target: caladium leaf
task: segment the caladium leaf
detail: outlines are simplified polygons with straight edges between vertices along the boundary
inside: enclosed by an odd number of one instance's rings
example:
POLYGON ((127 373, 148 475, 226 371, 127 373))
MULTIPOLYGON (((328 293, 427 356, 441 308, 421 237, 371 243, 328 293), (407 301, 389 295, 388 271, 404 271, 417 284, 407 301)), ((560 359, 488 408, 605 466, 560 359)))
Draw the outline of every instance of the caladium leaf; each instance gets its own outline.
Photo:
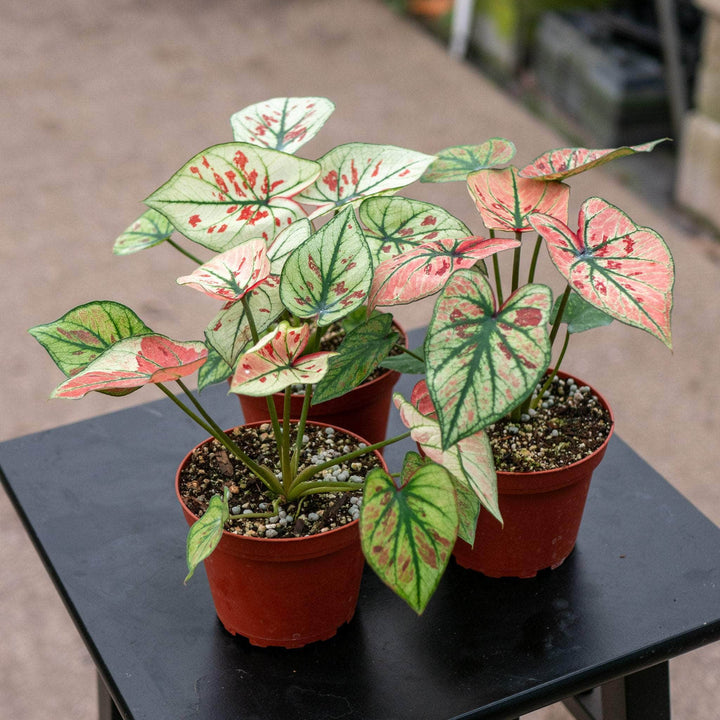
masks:
POLYGON ((494 167, 508 163, 514 157, 516 150, 515 146, 511 141, 501 138, 493 138, 479 145, 467 145, 450 147, 438 153, 437 157, 420 179, 421 182, 437 182, 465 181, 469 174, 482 169, 494 167))
POLYGON ((414 452, 408 462, 410 468, 403 471, 404 485, 398 489, 390 475, 378 467, 371 471, 365 481, 360 522, 361 543, 368 563, 383 581, 418 613, 423 611, 436 588, 449 559, 456 539, 458 523, 455 494, 452 482, 445 469, 433 463, 419 465, 414 452))
POLYGON ((231 124, 235 141, 245 142, 290 153, 294 153, 317 134, 336 107, 329 99, 319 97, 275 98, 249 106, 231 115, 231 124))
POLYGON ((285 227, 305 214, 302 208, 293 198, 317 178, 320 169, 317 163, 274 150, 257 147, 246 143, 228 143, 213 146, 193 157, 169 180, 145 200, 146 204, 167 216, 178 230, 190 239, 214 251, 222 252, 246 240, 261 237, 268 243, 285 227))
POLYGON ((535 178, 545 180, 560 180, 574 175, 606 163, 614 159, 642 152, 650 152, 660 143, 670 139, 663 138, 645 144, 606 149, 589 149, 580 147, 556 149, 548 152, 540 156, 519 171, 519 176, 525 178, 535 178))
POLYGON ((574 290, 588 302, 619 321, 644 330, 657 337, 668 347, 672 348, 670 322, 674 276, 674 265, 670 251, 661 236, 651 229, 636 225, 623 211, 600 198, 595 197, 583 202, 578 219, 578 232, 574 233, 563 223, 548 215, 534 215, 531 220, 534 227, 545 240, 553 262, 574 290))
POLYGON ((319 382, 327 370, 328 361, 336 353, 320 352, 302 356, 310 334, 310 327, 305 324, 294 328, 284 321, 272 331, 259 340, 257 344, 241 356, 231 382, 230 390, 235 393, 253 396, 267 396, 281 391, 294 384, 312 384, 319 382))
POLYGON ((568 214, 569 186, 559 182, 550 182, 519 177, 517 168, 511 167, 500 170, 484 170, 471 174, 468 178, 468 188, 482 217, 483 222, 488 229, 496 229, 515 232, 526 232, 532 229, 528 219, 529 215, 536 212, 551 215, 566 222, 568 214))
POLYGON ((442 429, 442 447, 446 449, 501 418, 531 392, 549 365, 551 354, 547 327, 552 301, 551 290, 544 285, 530 284, 523 286, 510 296, 500 310, 496 309, 494 295, 488 282, 479 272, 460 270, 452 276, 437 300, 425 341, 428 388, 442 429))
POLYGON ((186 542, 186 560, 188 573, 184 580, 185 584, 192 577, 197 566, 212 553, 221 540, 224 525, 229 516, 228 492, 226 489, 224 498, 218 495, 212 497, 205 512, 190 528, 186 542))
MULTIPOLYGON (((573 291, 569 296, 563 314, 561 322, 567 324, 567 333, 574 334, 610 324, 614 319, 589 303, 573 291)), ((554 304, 549 322, 554 323, 563 297, 559 297, 554 304)))
POLYGON ((337 355, 330 359, 327 373, 318 384, 313 393, 312 404, 323 402, 342 395, 362 383, 383 359, 387 357, 398 338, 398 334, 392 327, 392 315, 377 313, 366 319, 364 323, 348 333, 337 349, 337 355))
POLYGON ((348 206, 289 255, 281 273, 280 293, 284 306, 298 318, 317 318, 318 326, 325 326, 340 319, 364 302, 371 284, 373 268, 369 249, 352 210, 348 206))
POLYGON ((440 207, 429 203, 397 196, 375 196, 363 200, 359 207, 359 218, 365 230, 364 234, 377 265, 381 262, 425 242, 442 238, 467 238, 472 234, 465 224, 440 207))
POLYGON ((335 148, 319 159, 321 169, 315 183, 303 191, 296 199, 300 202, 318 207, 313 217, 319 216, 351 202, 358 202, 367 196, 394 191, 417 180, 434 157, 400 147, 360 143, 349 143, 335 148))
MULTIPOLYGON (((413 394, 413 402, 407 402, 398 392, 393 395, 394 404, 398 408, 402 422, 411 430, 411 437, 422 449, 428 458, 446 468, 456 482, 471 489, 481 504, 495 517, 502 522, 498 501, 497 482, 491 445, 486 434, 480 431, 443 450, 441 434, 438 420, 431 416, 422 414, 416 403, 427 410, 427 400, 423 401, 418 398, 418 392, 423 393, 429 399, 426 383, 421 380, 413 394)), ((470 537, 474 538, 475 524, 465 530, 470 531, 470 537)))
POLYGON ((205 361, 207 350, 204 343, 195 341, 185 342, 172 340, 163 335, 153 334, 127 338, 118 341, 85 368, 58 386, 52 393, 52 397, 77 399, 92 391, 97 391, 136 388, 146 384, 168 382, 194 373, 205 361))
POLYGON ((380 363, 380 367, 406 374, 424 374, 426 370, 424 359, 424 346, 411 350, 412 354, 405 352, 398 355, 390 356, 386 358, 380 363))
POLYGON ((520 245, 518 240, 501 238, 486 239, 475 237, 468 237, 461 239, 441 239, 427 242, 381 263, 375 271, 367 305, 369 309, 379 306, 406 304, 439 292, 452 274, 460 269, 473 267, 478 261, 502 250, 514 248, 520 245))
POLYGON ((172 223, 161 213, 153 209, 149 209, 144 213, 117 238, 113 247, 113 253, 117 255, 131 254, 157 245, 168 239, 174 230, 172 223))
POLYGON ((206 362, 200 367, 198 375, 198 390, 202 390, 212 385, 228 380, 234 371, 225 361, 216 349, 210 343, 206 342, 206 346, 208 351, 206 362))
POLYGON ((177 279, 177 283, 189 286, 211 297, 226 301, 234 301, 239 299, 267 278, 270 272, 270 264, 264 239, 252 239, 217 255, 190 274, 177 279))
POLYGON ((120 340, 135 336, 150 335, 153 331, 127 306, 111 301, 97 301, 81 305, 71 310, 54 322, 30 328, 29 332, 45 349, 56 364, 66 377, 74 376, 85 368, 109 348, 120 340))
POLYGON ((311 222, 307 218, 303 218, 293 223, 278 234, 268 248, 268 257, 271 263, 271 273, 279 277, 286 261, 291 252, 298 247, 309 238, 313 231, 311 222))

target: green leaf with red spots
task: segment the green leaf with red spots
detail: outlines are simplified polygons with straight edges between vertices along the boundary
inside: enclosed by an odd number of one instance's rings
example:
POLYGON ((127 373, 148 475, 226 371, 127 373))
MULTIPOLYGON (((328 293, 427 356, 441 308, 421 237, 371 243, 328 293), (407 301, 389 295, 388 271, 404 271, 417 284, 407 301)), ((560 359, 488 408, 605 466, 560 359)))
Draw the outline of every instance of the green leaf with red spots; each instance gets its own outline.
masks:
POLYGON ((280 152, 244 143, 228 143, 213 146, 193 157, 168 181, 145 200, 146 204, 167 216, 176 228, 188 238, 214 251, 223 252, 246 240, 262 237, 268 244, 284 228, 297 219, 305 216, 305 212, 294 198, 317 178, 320 168, 317 163, 280 152))
POLYGON ((418 463, 416 454, 412 452, 403 472, 404 484, 398 489, 390 475, 378 468, 371 471, 366 478, 360 520, 360 532, 363 551, 369 564, 383 581, 418 613, 423 611, 436 588, 447 564, 456 540, 458 520, 454 487, 446 469, 433 463, 418 463))
POLYGON ((589 149, 580 147, 556 149, 548 152, 540 156, 519 171, 519 176, 525 178, 534 178, 549 181, 563 179, 609 162, 615 159, 642 152, 651 152, 659 143, 666 142, 670 138, 663 138, 645 144, 606 149, 589 149))
POLYGON ((92 391, 123 390, 134 389, 146 384, 170 382, 193 373, 205 362, 207 351, 204 343, 175 341, 162 335, 154 334, 126 338, 118 341, 82 370, 57 387, 51 396, 73 399, 80 398, 92 391))
POLYGON ((515 239, 466 237, 459 239, 441 239, 427 242, 381 263, 375 271, 368 301, 368 308, 405 304, 412 302, 439 292, 452 274, 459 269, 472 267, 481 260, 499 251, 517 247, 520 243, 515 239))
POLYGON ((500 309, 496 308, 495 299, 489 283, 478 271, 460 270, 452 276, 437 300, 425 341, 428 389, 442 430, 442 447, 446 449, 503 417, 531 392, 548 367, 551 356, 547 325, 552 303, 552 293, 545 285, 527 284, 511 295, 500 309))
POLYGON ((228 493, 226 489, 224 498, 218 495, 212 496, 205 512, 190 528, 186 542, 186 561, 188 569, 188 573, 183 582, 188 583, 198 565, 212 553, 219 543, 222 537, 224 524, 229 517, 228 493))
POLYGON ((485 225, 489 229, 516 232, 526 232, 532 230, 528 218, 530 214, 539 212, 554 216, 566 222, 568 214, 569 186, 559 182, 550 182, 519 177, 517 168, 511 167, 500 170, 484 170, 471 174, 468 178, 468 188, 485 225))
POLYGON ((668 347, 672 347, 670 321, 673 301, 674 267, 672 256, 662 237, 652 229, 636 225, 623 211, 600 198, 593 197, 583 203, 578 218, 578 232, 574 233, 563 223, 550 216, 534 215, 531 219, 533 226, 545 240, 553 262, 574 290, 589 303, 619 321, 644 330, 657 337, 668 347))
POLYGON ((370 252, 352 209, 348 206, 292 252, 285 262, 281 276, 280 293, 283 304, 294 316, 302 318, 317 318, 318 326, 325 326, 340 319, 364 302, 371 285, 373 268, 370 252))
POLYGON ((131 337, 152 334, 152 330, 127 306, 111 301, 98 301, 81 305, 71 310, 54 322, 34 327, 28 331, 45 349, 66 377, 71 377, 84 369, 110 347, 120 340, 131 337))
POLYGON ((187 285, 211 297, 228 302, 238 300, 268 277, 270 270, 270 262, 264 240, 258 238, 248 241, 217 255, 190 274, 177 279, 178 284, 187 285))
POLYGON ((359 205, 359 218, 364 228, 364 233, 376 265, 423 243, 443 238, 466 238, 473 235, 465 224, 440 207, 426 202, 402 197, 375 196, 366 199, 359 205))
POLYGON ((284 320, 272 331, 259 340, 258 343, 240 357, 231 382, 230 390, 235 393, 253 396, 267 396, 281 391, 294 384, 306 384, 317 383, 326 374, 328 361, 335 353, 323 352, 302 355, 307 344, 310 332, 309 326, 305 324, 298 327, 292 327, 284 320))
POLYGON ((475 146, 467 145, 450 147, 438 153, 437 157, 420 179, 421 182, 430 182, 434 183, 456 181, 465 181, 468 175, 479 170, 505 164, 511 161, 516 151, 515 145, 511 141, 501 138, 492 138, 484 143, 475 146))
POLYGON ((292 98, 275 98, 249 106, 231 115, 231 124, 235 140, 281 151, 292 154, 315 136, 336 108, 330 100, 320 97, 294 97, 292 98))
POLYGON ((434 157, 400 147, 360 143, 349 143, 335 148, 319 159, 320 171, 314 184, 303 191, 296 199, 300 202, 318 207, 311 217, 317 217, 352 202, 358 202, 367 196, 391 193, 416 181, 434 157))
POLYGON ((128 255, 157 245, 168 239, 174 230, 172 223, 161 213, 153 209, 149 209, 144 213, 117 238, 113 247, 113 253, 117 255, 128 255))

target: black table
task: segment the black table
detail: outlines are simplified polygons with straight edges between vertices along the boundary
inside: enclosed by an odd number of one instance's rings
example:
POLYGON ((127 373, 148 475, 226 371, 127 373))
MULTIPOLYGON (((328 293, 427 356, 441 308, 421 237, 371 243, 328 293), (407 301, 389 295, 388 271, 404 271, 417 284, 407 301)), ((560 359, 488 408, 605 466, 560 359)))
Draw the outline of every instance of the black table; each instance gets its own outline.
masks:
MULTIPOLYGON (((616 437, 595 475, 577 548, 561 568, 529 580, 492 580, 452 564, 423 616, 418 617, 367 571, 356 617, 332 639, 298 650, 260 649, 226 633, 216 619, 202 569, 183 587, 185 523, 173 492, 174 471, 187 450, 202 439, 204 434, 166 399, 0 444, 1 479, 90 651, 100 675, 100 717, 142 720, 229 719, 387 720, 465 718, 511 718, 563 699, 577 718, 594 717, 593 703, 605 703, 605 720, 669 719, 668 659, 720 638, 720 531, 616 437)), ((221 424, 230 426, 241 421, 237 399, 217 385, 200 396, 221 424)), ((405 446, 387 450, 390 468, 398 469, 405 446)), ((400 427, 393 413, 391 431, 400 427)))

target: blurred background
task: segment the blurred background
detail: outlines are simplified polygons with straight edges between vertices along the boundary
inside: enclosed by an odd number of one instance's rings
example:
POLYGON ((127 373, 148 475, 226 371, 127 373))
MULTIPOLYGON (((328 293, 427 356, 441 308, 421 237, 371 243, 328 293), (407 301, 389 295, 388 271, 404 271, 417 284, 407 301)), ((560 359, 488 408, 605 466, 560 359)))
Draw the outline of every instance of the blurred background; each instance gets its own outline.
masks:
MULTIPOLYGON (((299 153, 314 159, 338 144, 354 140, 401 145, 431 154, 450 145, 479 143, 493 136, 508 137, 518 146, 517 165, 527 163, 548 149, 572 145, 607 147, 672 137, 651 154, 621 160, 572 180, 574 208, 590 195, 599 195, 624 209, 635 221, 660 231, 675 255, 677 272, 673 354, 648 335, 618 325, 576 337, 565 366, 600 389, 614 407, 618 434, 709 517, 720 524, 718 376, 720 308, 720 3, 715 0, 499 0, 154 0, 65 0, 5 0, 0 28, 1 270, 0 441, 158 398, 151 387, 121 400, 98 395, 79 402, 46 400, 60 378, 52 362, 25 331, 91 299, 111 299, 131 305, 151 328, 179 339, 198 339, 216 307, 210 299, 174 284, 175 278, 188 272, 188 261, 165 245, 127 258, 112 256, 112 242, 143 210, 142 200, 195 153, 212 144, 232 140, 229 115, 252 103, 278 96, 323 95, 338 107, 323 131, 299 153)), ((88 720, 97 716, 94 666, 5 495, 0 493, 0 711, 3 720, 88 720)), ((720 701, 720 650, 716 644, 671 661, 674 719, 717 720, 720 701)), ((445 206, 480 234, 482 226, 465 189, 460 184, 411 186, 405 194, 445 206)), ((430 304, 396 313, 408 329, 426 323, 430 304)), ((559 705, 531 714, 532 720, 564 720, 570 716, 559 705)))

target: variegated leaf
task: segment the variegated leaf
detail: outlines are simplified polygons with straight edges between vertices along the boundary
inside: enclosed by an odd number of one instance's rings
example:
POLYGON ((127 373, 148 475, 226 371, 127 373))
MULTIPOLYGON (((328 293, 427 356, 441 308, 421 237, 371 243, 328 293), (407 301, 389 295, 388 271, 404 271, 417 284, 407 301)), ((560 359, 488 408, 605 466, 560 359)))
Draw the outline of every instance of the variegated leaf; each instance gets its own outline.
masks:
POLYGON ((227 302, 238 300, 268 277, 270 270, 270 262, 264 240, 258 238, 248 241, 217 255, 190 274, 177 279, 178 284, 186 285, 207 295, 227 302))
POLYGON ((306 218, 303 218, 294 222, 278 234, 273 241, 268 249, 268 257, 271 263, 271 274, 279 277, 286 261, 291 252, 298 247, 309 238, 313 231, 312 223, 306 218))
POLYGON ((482 169, 494 167, 508 163, 514 157, 516 150, 515 146, 511 141, 501 138, 493 138, 477 146, 467 145, 450 147, 439 152, 435 160, 420 178, 421 182, 437 182, 465 181, 469 174, 482 169))
POLYGON ((167 182, 146 199, 146 204, 166 215, 177 229, 190 239, 214 251, 222 252, 246 240, 261 237, 268 243, 285 227, 305 214, 302 208, 293 198, 317 178, 320 168, 317 163, 280 152, 244 143, 228 143, 214 146, 193 157, 167 182))
POLYGON ((367 196, 393 192, 416 181, 434 157, 411 150, 393 146, 361 143, 349 143, 335 148, 319 159, 321 169, 315 183, 303 191, 296 199, 300 202, 318 207, 313 217, 319 216, 351 202, 358 202, 367 196))
POLYGON ((198 565, 212 553, 221 540, 224 524, 229 517, 229 509, 227 499, 215 494, 210 500, 206 511, 198 520, 194 522, 189 531, 186 542, 186 560, 188 573, 183 582, 188 583, 198 565))
POLYGON ((440 207, 432 204, 399 196, 376 196, 365 199, 359 206, 359 218, 364 228, 364 233, 376 265, 420 244, 442 238, 466 238, 472 234, 465 224, 440 207))
POLYGON ((371 284, 373 267, 369 249, 352 210, 349 206, 343 210, 292 252, 286 261, 281 275, 280 294, 284 305, 295 317, 316 318, 319 326, 325 326, 340 319, 364 302, 371 284))
POLYGON ((660 143, 670 139, 663 138, 645 144, 606 149, 589 149, 580 147, 556 149, 548 152, 540 156, 519 171, 519 176, 525 178, 535 178, 548 181, 563 179, 606 163, 614 159, 642 152, 650 152, 660 143))
POLYGON ((85 368, 58 386, 51 397, 77 399, 92 391, 97 391, 136 388, 146 384, 168 382, 194 373, 205 361, 207 350, 204 343, 195 341, 185 342, 172 340, 162 335, 154 334, 128 338, 118 341, 85 368))
POLYGON ((362 548, 368 562, 381 579, 419 614, 423 611, 437 586, 446 566, 455 543, 458 523, 455 494, 452 482, 445 469, 433 463, 418 465, 415 459, 410 459, 411 471, 404 471, 405 484, 399 489, 390 475, 380 468, 371 471, 365 480, 360 526, 362 548))
POLYGON ((447 448, 503 417, 531 392, 550 363, 550 346, 547 327, 552 301, 551 290, 544 285, 527 284, 511 295, 500 309, 496 310, 494 295, 488 281, 478 272, 460 270, 452 276, 437 300, 425 342, 428 387, 442 429, 442 448, 447 448))
POLYGON ((563 223, 549 216, 535 215, 530 221, 545 240, 553 262, 574 290, 591 304, 619 321, 644 330, 659 338, 668 347, 672 348, 670 322, 674 276, 674 264, 670 251, 661 236, 650 228, 638 226, 622 211, 601 198, 593 197, 583 203, 578 218, 578 232, 574 233, 563 223))
POLYGON ((470 237, 461 239, 443 239, 427 242, 381 263, 375 271, 368 301, 368 307, 407 304, 439 292, 452 274, 459 269, 472 267, 480 260, 500 251, 516 247, 520 244, 517 240, 499 238, 487 239, 470 237))
POLYGON ((249 106, 231 116, 231 124, 235 141, 245 142, 290 153, 294 153, 317 134, 336 107, 330 100, 320 97, 294 97, 292 98, 275 98, 249 106))
POLYGON ((468 178, 468 188, 473 199, 487 228, 516 232, 526 232, 532 229, 528 219, 530 214, 538 212, 554 216, 566 223, 568 214, 569 186, 559 182, 549 182, 518 177, 518 169, 511 167, 500 170, 484 170, 471 174, 468 178))
POLYGON ((153 333, 128 306, 112 301, 96 301, 76 307, 54 322, 34 327, 29 330, 30 334, 42 345, 66 377, 75 376, 110 347, 122 339, 153 333))
MULTIPOLYGON (((411 431, 411 437, 422 449, 428 458, 446 468, 456 482, 471 489, 481 503, 493 516, 502 521, 499 507, 496 475, 491 445, 486 434, 480 431, 443 450, 440 427, 437 419, 422 414, 418 406, 406 401, 400 394, 395 393, 393 397, 394 403, 400 413, 401 420, 411 431)), ((425 381, 420 381, 413 393, 414 401, 427 410, 428 402, 419 398, 417 388, 429 399, 425 381)), ((474 538, 475 525, 468 529, 474 538)))
POLYGON ((304 324, 298 327, 292 327, 284 320, 272 331, 259 340, 257 344, 241 356, 231 382, 230 390, 235 393, 253 396, 267 396, 281 391, 294 384, 307 384, 319 382, 327 370, 328 361, 336 353, 320 352, 302 356, 310 334, 310 327, 304 324))
POLYGON ((202 390, 214 384, 226 381, 231 377, 233 370, 225 361, 216 349, 210 343, 206 342, 206 346, 208 351, 206 361, 200 368, 198 374, 198 390, 202 390))
MULTIPOLYGON (((563 314, 561 322, 566 323, 568 334, 575 334, 610 324, 614 319, 589 303, 573 291, 569 296, 563 314)), ((553 307, 550 322, 554 323, 563 297, 558 297, 553 307)))
POLYGON ((128 255, 157 245, 168 239, 174 230, 172 223, 161 213, 153 209, 149 209, 144 213, 117 238, 113 247, 113 253, 117 255, 128 255))

